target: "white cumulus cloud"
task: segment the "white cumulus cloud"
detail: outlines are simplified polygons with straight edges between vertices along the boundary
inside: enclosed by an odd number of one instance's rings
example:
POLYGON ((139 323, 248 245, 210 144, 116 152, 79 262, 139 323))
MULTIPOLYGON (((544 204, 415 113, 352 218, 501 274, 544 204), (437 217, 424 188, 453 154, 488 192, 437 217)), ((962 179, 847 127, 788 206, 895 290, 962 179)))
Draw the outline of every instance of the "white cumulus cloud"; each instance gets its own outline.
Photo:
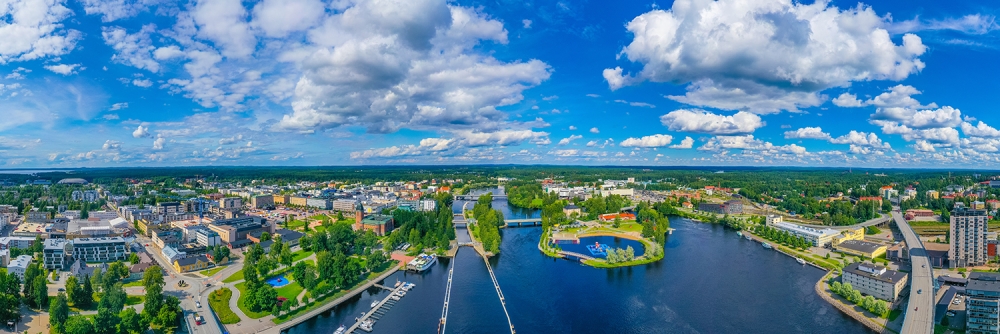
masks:
POLYGON ((703 110, 695 109, 691 110, 687 109, 680 109, 661 116, 659 121, 671 131, 677 131, 703 133, 718 135, 749 134, 753 132, 757 129, 765 125, 758 115, 747 112, 741 111, 731 116, 719 115, 703 110))
POLYGON ((655 134, 648 136, 644 136, 640 138, 636 138, 632 137, 626 139, 619 144, 619 146, 626 147, 661 147, 666 146, 670 144, 673 138, 672 136, 664 134, 655 134))

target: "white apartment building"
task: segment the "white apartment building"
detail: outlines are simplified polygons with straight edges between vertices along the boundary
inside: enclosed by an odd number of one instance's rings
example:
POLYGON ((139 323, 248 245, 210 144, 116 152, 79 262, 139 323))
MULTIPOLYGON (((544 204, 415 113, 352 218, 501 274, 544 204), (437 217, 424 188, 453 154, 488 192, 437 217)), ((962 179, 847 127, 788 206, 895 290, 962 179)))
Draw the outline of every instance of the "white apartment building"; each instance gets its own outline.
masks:
POLYGON ((901 290, 906 286, 907 278, 907 274, 905 273, 889 270, 884 267, 868 263, 853 263, 844 268, 842 278, 842 283, 849 283, 856 290, 864 294, 872 296, 876 298, 892 302, 897 298, 901 290))
POLYGON ((47 269, 54 269, 65 270, 68 266, 69 262, 67 258, 73 253, 73 244, 65 239, 46 239, 44 242, 43 257, 43 267, 47 269))
POLYGON ((840 231, 827 228, 821 230, 790 223, 786 222, 775 222, 773 226, 794 236, 802 237, 816 247, 822 247, 832 243, 836 237, 840 236, 840 231))
POLYGON ((217 232, 204 228, 206 229, 200 229, 196 231, 196 239, 199 244, 207 247, 214 246, 222 244, 221 238, 217 232))
POLYGON ((0 237, 0 249, 4 249, 17 248, 21 249, 25 248, 29 248, 36 239, 32 237, 0 237))
POLYGON ((7 266, 7 273, 15 275, 22 281, 24 280, 24 275, 27 268, 32 262, 32 257, 29 255, 21 255, 15 259, 11 260, 7 266))
POLYGON ((129 250, 123 237, 104 237, 102 238, 81 238, 71 240, 74 258, 86 262, 110 262, 120 260, 126 260, 129 255, 129 250))
POLYGON ((967 208, 957 208, 951 212, 950 222, 951 244, 948 253, 949 262, 951 268, 982 265, 988 262, 987 253, 986 240, 988 216, 986 211, 967 208))

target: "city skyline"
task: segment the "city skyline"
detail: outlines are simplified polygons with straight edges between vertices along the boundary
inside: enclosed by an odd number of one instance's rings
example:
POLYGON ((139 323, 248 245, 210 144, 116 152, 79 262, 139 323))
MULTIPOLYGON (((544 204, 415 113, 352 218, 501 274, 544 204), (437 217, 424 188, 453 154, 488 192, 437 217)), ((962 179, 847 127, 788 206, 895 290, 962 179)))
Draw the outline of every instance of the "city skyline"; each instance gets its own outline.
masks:
POLYGON ((996 9, 974 3, 942 4, 923 0, 904 4, 839 1, 804 4, 787 1, 676 1, 671 3, 370 1, 266 0, 255 3, 221 0, 181 3, 162 1, 21 1, 0 11, 0 70, 0 168, 236 165, 531 164, 592 165, 711 165, 994 168, 1000 164, 1000 120, 992 110, 998 101, 990 80, 996 72, 996 9))

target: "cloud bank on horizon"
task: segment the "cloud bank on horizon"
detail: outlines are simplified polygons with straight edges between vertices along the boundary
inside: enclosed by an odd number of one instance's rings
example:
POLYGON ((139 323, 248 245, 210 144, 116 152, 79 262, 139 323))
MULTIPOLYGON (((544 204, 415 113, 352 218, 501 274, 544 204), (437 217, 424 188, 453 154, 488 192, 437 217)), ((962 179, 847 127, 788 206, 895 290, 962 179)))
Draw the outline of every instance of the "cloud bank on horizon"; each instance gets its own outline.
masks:
POLYGON ((997 24, 989 9, 920 0, 906 4, 834 2, 799 3, 785 0, 677 0, 666 6, 649 3, 534 1, 501 4, 478 1, 409 0, 263 0, 259 1, 213 0, 178 2, 155 0, 14 0, 0 8, 0 143, 0 168, 67 166, 446 164, 765 165, 906 167, 995 167, 1000 164, 1000 118, 992 110, 1000 101, 991 82, 998 70, 997 24))

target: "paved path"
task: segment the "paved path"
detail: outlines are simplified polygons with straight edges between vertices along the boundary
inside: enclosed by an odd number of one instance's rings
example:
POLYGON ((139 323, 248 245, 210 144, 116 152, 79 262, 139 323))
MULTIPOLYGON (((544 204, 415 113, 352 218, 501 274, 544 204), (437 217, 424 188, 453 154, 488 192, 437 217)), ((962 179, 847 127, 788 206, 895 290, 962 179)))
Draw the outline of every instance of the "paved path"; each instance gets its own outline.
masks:
POLYGON ((901 334, 928 334, 934 331, 934 288, 932 267, 922 242, 902 216, 896 206, 891 214, 903 236, 908 247, 911 264, 910 285, 910 293, 908 303, 904 313, 905 317, 901 334))

